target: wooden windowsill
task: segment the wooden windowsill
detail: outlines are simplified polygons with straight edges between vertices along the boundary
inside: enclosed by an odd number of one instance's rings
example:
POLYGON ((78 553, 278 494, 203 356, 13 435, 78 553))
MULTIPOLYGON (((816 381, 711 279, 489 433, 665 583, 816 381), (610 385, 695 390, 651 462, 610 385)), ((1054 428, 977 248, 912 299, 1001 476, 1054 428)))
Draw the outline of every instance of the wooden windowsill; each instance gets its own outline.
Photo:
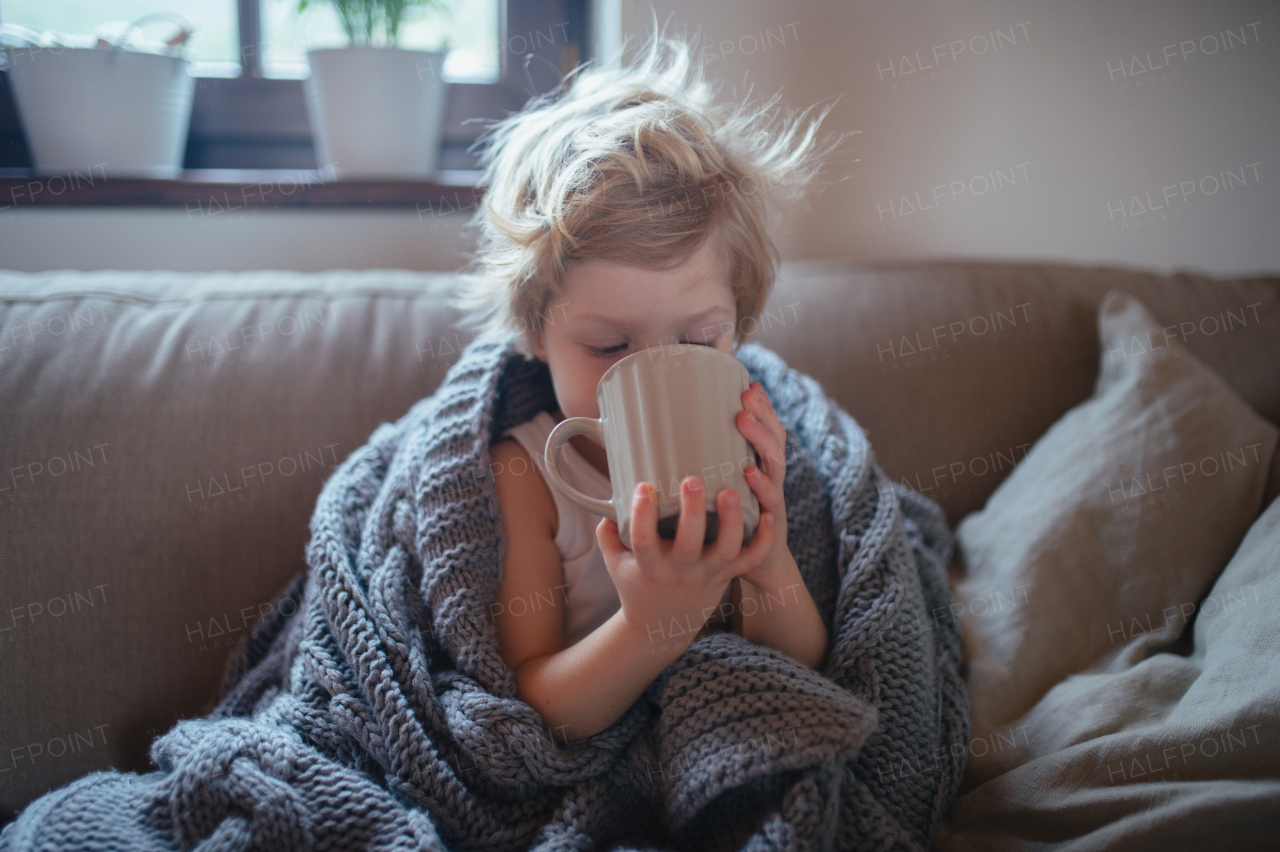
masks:
POLYGON ((363 179, 336 180, 316 170, 232 169, 190 169, 174 179, 105 176, 100 166, 64 175, 35 175, 30 169, 0 169, 0 210, 49 206, 180 207, 193 214, 206 215, 246 208, 347 208, 354 207, 407 208, 434 215, 476 208, 483 193, 479 171, 439 171, 433 180, 363 179))

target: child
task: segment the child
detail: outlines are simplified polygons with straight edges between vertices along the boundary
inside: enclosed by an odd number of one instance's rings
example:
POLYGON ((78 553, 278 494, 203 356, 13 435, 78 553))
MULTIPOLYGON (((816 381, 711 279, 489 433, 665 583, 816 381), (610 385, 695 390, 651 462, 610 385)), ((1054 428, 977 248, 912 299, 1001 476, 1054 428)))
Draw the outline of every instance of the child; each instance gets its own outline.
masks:
MULTIPOLYGON (((479 217, 482 271, 454 301, 488 332, 516 331, 519 351, 547 363, 559 406, 511 429, 489 448, 506 543, 495 624, 500 653, 515 675, 520 694, 565 741, 590 736, 610 726, 695 639, 728 628, 817 669, 826 656, 828 635, 787 544, 783 487, 786 433, 757 381, 743 395, 737 425, 761 460, 744 472, 761 506, 759 530, 744 547, 738 494, 726 486, 714 496, 722 527, 715 542, 703 545, 706 516, 701 478, 689 475, 681 484, 681 512, 675 540, 659 539, 656 530, 656 491, 642 482, 631 504, 633 551, 622 546, 616 521, 589 513, 564 498, 545 475, 543 449, 552 426, 567 416, 600 417, 594 391, 609 365, 632 352, 674 341, 710 346, 732 355, 744 320, 759 316, 773 282, 778 255, 765 230, 766 192, 798 195, 819 168, 814 134, 825 113, 806 127, 788 120, 776 134, 767 127, 772 101, 759 108, 722 109, 682 43, 656 37, 634 66, 578 69, 558 91, 495 126, 484 158, 488 188, 479 217), (741 606, 745 597, 785 596, 788 606, 741 606), (555 602, 555 606, 511 607, 517 598, 555 602)), ((563 449, 566 478, 590 496, 611 497, 604 447, 579 434, 563 449)))

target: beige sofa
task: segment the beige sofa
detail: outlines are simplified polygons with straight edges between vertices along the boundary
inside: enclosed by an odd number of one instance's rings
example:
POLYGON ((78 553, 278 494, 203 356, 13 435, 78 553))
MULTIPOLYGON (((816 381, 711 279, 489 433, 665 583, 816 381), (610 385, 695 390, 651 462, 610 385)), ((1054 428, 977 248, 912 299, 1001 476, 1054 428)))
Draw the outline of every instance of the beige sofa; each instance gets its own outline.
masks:
MULTIPOLYGON (((0 811, 6 820, 37 795, 99 768, 147 771, 147 747, 177 720, 208 710, 230 650, 251 631, 277 592, 301 569, 310 513, 325 477, 381 423, 396 419, 435 388, 467 339, 442 301, 455 277, 399 271, 269 272, 203 274, 100 272, 0 273, 0 811)), ((873 265, 814 263, 787 265, 757 327, 748 335, 819 381, 864 427, 884 470, 939 502, 953 526, 979 508, 1053 422, 1092 393, 1099 366, 1097 307, 1112 288, 1134 294, 1261 417, 1280 424, 1280 277, 1222 278, 1040 263, 932 262, 873 265)), ((1280 489, 1274 464, 1259 512, 1280 489)))

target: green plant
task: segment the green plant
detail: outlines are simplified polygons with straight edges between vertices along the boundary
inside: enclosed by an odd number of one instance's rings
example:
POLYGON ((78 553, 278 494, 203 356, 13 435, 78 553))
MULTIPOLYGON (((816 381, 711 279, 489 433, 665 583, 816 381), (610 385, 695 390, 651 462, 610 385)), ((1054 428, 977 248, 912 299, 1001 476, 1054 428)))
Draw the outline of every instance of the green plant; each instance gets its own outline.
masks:
POLYGON ((375 32, 381 30, 384 45, 394 46, 397 41, 401 24, 407 15, 416 10, 427 11, 448 11, 453 0, 298 0, 296 11, 301 14, 312 2, 329 3, 333 6, 352 45, 367 46, 375 44, 375 32))

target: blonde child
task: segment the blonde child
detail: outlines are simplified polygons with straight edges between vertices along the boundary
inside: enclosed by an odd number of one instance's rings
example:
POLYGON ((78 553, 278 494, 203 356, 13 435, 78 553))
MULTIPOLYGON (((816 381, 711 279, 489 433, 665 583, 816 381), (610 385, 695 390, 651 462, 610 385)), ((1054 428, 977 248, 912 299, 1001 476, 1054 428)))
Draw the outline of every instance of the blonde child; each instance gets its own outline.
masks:
MULTIPOLYGON (((685 44, 656 37, 629 68, 580 68, 561 89, 494 127, 484 156, 488 188, 479 217, 481 275, 454 300, 484 332, 516 332, 518 350, 547 364, 559 406, 511 429, 490 447, 505 543, 495 628, 501 655, 514 673, 520 694, 565 741, 587 737, 609 727, 693 641, 715 630, 731 629, 749 640, 774 647, 813 669, 823 664, 828 634, 788 547, 784 489, 786 433, 758 381, 743 394, 737 425, 760 459, 744 473, 761 506, 759 531, 744 547, 738 494, 727 486, 714 496, 721 523, 717 540, 705 545, 704 483, 695 475, 681 482, 679 527, 673 540, 658 538, 654 486, 642 482, 631 503, 633 550, 622 546, 615 520, 593 515, 564 499, 547 478, 541 453, 550 429, 565 416, 599 417, 595 388, 608 367, 631 352, 673 342, 707 345, 733 355, 744 320, 759 316, 773 282, 778 256, 765 230, 767 196, 797 196, 818 169, 817 124, 788 121, 771 131, 771 106, 720 108, 685 44), (518 600, 553 601, 553 606, 513 606, 518 600), (765 595, 788 603, 765 608, 765 595)), ((611 496, 604 447, 579 434, 563 449, 566 478, 588 495, 611 496)))

